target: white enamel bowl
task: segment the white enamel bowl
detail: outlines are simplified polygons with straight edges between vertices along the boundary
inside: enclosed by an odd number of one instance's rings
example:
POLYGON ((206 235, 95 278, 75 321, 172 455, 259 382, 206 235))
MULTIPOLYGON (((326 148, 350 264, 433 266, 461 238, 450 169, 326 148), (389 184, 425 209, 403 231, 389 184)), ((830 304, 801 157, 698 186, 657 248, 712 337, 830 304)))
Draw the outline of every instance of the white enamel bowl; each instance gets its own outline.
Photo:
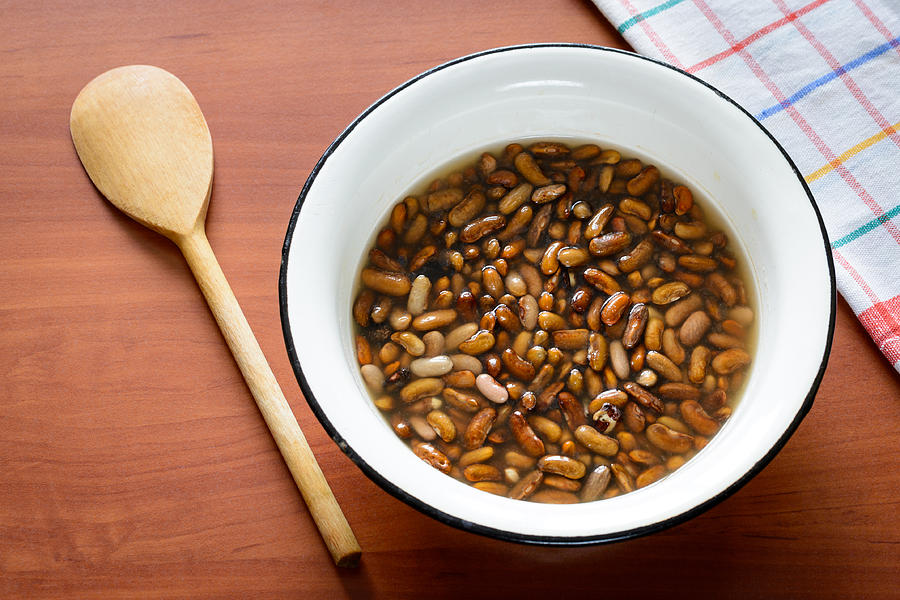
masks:
POLYGON ((583 544, 617 540, 652 532, 685 520, 726 497, 762 469, 788 439, 810 407, 827 361, 834 321, 835 297, 833 268, 820 215, 805 184, 788 156, 759 123, 716 89, 676 69, 630 53, 598 47, 567 45, 535 45, 493 50, 455 60, 408 81, 367 109, 328 148, 305 184, 291 219, 285 242, 280 282, 281 313, 287 349, 304 396, 325 428, 346 454, 383 489, 423 512, 453 526, 502 539, 543 544, 583 544), (704 450, 673 474, 636 492, 603 501, 572 505, 546 505, 497 497, 454 480, 421 461, 397 438, 370 399, 355 364, 351 310, 356 272, 376 230, 394 203, 446 164, 479 149, 512 141, 550 137, 613 145, 655 162, 712 201, 705 208, 727 222, 750 261, 758 312, 758 353, 749 373, 744 397, 727 423, 704 450))

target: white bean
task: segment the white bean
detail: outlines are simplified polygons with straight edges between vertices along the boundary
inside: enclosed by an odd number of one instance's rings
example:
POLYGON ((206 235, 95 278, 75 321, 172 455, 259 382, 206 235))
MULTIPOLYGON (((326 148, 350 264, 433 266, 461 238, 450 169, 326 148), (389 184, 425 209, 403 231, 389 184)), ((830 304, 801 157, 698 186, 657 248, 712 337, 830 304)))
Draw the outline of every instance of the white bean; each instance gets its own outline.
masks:
POLYGON ((626 379, 630 373, 630 363, 627 354, 621 341, 619 340, 613 340, 609 345, 609 359, 613 370, 616 376, 620 379, 626 379))
POLYGON ((450 358, 453 364, 453 370, 458 371, 468 370, 476 374, 483 372, 483 367, 481 362, 477 357, 464 354, 455 354, 450 356, 450 358))
POLYGON ((410 363, 410 371, 415 375, 419 377, 435 377, 443 375, 450 372, 453 368, 453 363, 449 356, 443 355, 416 359, 410 363))
POLYGON ((372 364, 367 364, 360 367, 361 374, 366 384, 372 391, 377 392, 381 391, 383 389, 384 375, 379 368, 372 364))
POLYGON ((419 275, 412 283, 408 298, 407 309, 413 316, 417 316, 423 313, 427 307, 428 296, 432 285, 428 277, 424 275, 419 275))
POLYGON ((490 375, 485 373, 476 376, 476 386, 481 393, 489 400, 495 403, 500 404, 504 403, 508 400, 509 396, 507 389, 490 375))
POLYGON ((445 350, 454 351, 458 349, 460 343, 469 338, 477 332, 479 328, 477 323, 467 323, 457 327, 448 333, 445 338, 445 350))
POLYGON ((411 415, 408 420, 409 423, 419 437, 426 441, 431 441, 435 439, 437 435, 433 428, 427 423, 426 419, 419 415, 411 415))

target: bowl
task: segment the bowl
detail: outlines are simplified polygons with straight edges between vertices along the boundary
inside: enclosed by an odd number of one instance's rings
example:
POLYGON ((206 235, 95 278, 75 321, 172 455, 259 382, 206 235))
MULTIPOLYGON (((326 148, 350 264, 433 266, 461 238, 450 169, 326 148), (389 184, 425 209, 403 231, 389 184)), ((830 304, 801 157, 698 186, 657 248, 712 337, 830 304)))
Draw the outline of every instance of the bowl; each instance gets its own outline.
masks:
POLYGON ((287 351, 306 400, 330 436, 361 470, 384 490, 426 514, 461 529, 511 541, 567 545, 615 541, 657 531, 690 518, 730 495, 761 470, 785 444, 812 405, 829 353, 835 317, 834 269, 821 216, 799 171, 781 146, 751 115, 709 84, 668 65, 624 51, 583 45, 543 44, 494 49, 447 62, 406 82, 369 107, 328 147, 303 187, 287 228, 279 284, 282 322, 287 351), (373 404, 360 376, 354 353, 351 308, 360 262, 393 204, 444 166, 477 150, 517 140, 543 138, 589 140, 626 149, 628 153, 654 162, 707 198, 704 207, 729 225, 737 245, 748 258, 756 295, 758 351, 746 380, 744 395, 730 419, 706 447, 682 467, 656 483, 626 495, 586 504, 550 505, 512 500, 485 493, 444 475, 416 457, 396 435, 373 404))

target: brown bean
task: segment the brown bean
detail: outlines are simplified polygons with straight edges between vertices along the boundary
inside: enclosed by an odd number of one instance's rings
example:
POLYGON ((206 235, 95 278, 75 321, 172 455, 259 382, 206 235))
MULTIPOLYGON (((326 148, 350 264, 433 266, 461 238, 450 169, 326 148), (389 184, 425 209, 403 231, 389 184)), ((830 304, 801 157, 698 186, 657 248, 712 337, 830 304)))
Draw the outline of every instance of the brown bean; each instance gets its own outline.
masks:
POLYGON ((551 332, 554 345, 558 348, 565 350, 569 350, 585 348, 588 344, 590 332, 586 329, 562 329, 551 332))
POLYGON ((663 451, 675 454, 681 454, 691 449, 693 442, 693 436, 676 431, 660 423, 653 423, 647 427, 645 434, 650 443, 663 451))
POLYGON ((678 185, 673 188, 672 192, 675 199, 675 213, 678 215, 683 215, 688 213, 693 206, 693 197, 690 189, 682 185, 678 185))
POLYGON ((403 347, 405 351, 414 357, 421 356, 425 351, 425 344, 420 338, 413 333, 408 331, 402 331, 400 332, 396 332, 390 336, 391 340, 403 347))
POLYGON ((554 489, 543 489, 531 495, 530 499, 535 502, 550 504, 571 504, 578 503, 578 496, 570 492, 554 489))
POLYGON ((439 410, 433 410, 426 415, 426 421, 435 431, 442 440, 449 443, 455 439, 457 431, 453 422, 447 414, 439 410))
POLYGON ((683 378, 680 368, 666 356, 656 351, 649 351, 646 355, 646 361, 649 367, 658 373, 663 377, 670 381, 677 382, 681 382, 683 378))
POLYGON ((533 186, 529 183, 521 183, 509 191, 500 201, 498 205, 498 209, 503 215, 508 215, 516 210, 531 197, 533 186))
POLYGON ((635 484, 637 489, 645 487, 661 479, 666 473, 666 468, 661 465, 656 465, 647 469, 638 475, 635 479, 635 484))
POLYGON ((706 376, 707 370, 707 366, 711 357, 711 353, 709 349, 704 346, 696 346, 693 350, 691 356, 688 371, 688 377, 691 382, 698 384, 702 383, 706 376))
POLYGON ((700 390, 694 386, 683 383, 666 383, 658 387, 657 391, 659 395, 668 400, 680 401, 685 400, 698 400, 701 395, 700 390))
POLYGON ((614 456, 619 450, 619 444, 617 440, 601 433, 593 427, 589 425, 581 425, 574 432, 576 438, 580 443, 593 452, 603 456, 614 456))
POLYGON ((719 349, 738 348, 743 348, 744 344, 740 339, 734 336, 718 332, 712 332, 708 334, 707 339, 710 343, 712 345, 719 349))
POLYGON ((431 444, 427 443, 418 443, 413 448, 414 453, 422 460, 429 464, 436 469, 448 475, 452 467, 451 463, 448 457, 431 444))
POLYGON ((486 180, 488 184, 495 185, 500 185, 506 188, 511 188, 518 184, 518 176, 511 171, 503 169, 494 171, 487 176, 486 180))
POLYGON ((610 467, 612 474, 614 477, 618 486, 622 492, 628 493, 634 490, 635 486, 633 477, 623 465, 618 463, 614 463, 610 467))
POLYGON ((561 248, 557 254, 557 259, 559 263, 568 268, 583 265, 590 261, 590 255, 587 249, 570 246, 568 247, 561 248))
POLYGON ((469 422, 463 436, 463 444, 466 449, 471 450, 475 449, 483 445, 486 438, 490 431, 497 416, 497 411, 491 407, 486 407, 477 412, 469 422))
POLYGON ((506 219, 501 215, 486 215, 470 222, 462 229, 459 236, 461 241, 468 244, 474 243, 489 234, 501 230, 506 224, 506 219))
POLYGON ((680 344, 675 333, 675 330, 670 328, 663 331, 662 346, 663 353, 667 356, 677 365, 683 364, 686 354, 684 349, 680 344))
MULTIPOLYGON (((445 387, 442 391, 442 395, 445 401, 452 407, 469 413, 473 413, 479 410, 480 406, 477 396, 461 392, 451 387, 445 387)), ((474 387, 474 374, 472 377, 472 385, 468 387, 474 387)), ((465 371, 463 372, 472 375, 471 371, 465 371)), ((445 383, 449 384, 446 380, 448 374, 445 378, 445 383)))
POLYGON ((482 354, 490 350, 495 345, 495 336, 489 331, 483 329, 478 331, 469 338, 460 343, 458 348, 463 353, 471 355, 477 355, 482 354))
POLYGON ((474 187, 468 192, 463 200, 451 209, 448 215, 448 220, 451 226, 456 227, 460 227, 472 220, 477 215, 481 212, 485 205, 486 199, 483 190, 479 187, 474 187))
POLYGON ((463 191, 455 187, 445 189, 436 191, 426 195, 424 199, 424 207, 427 212, 434 212, 447 210, 459 203, 463 198, 463 191))
POLYGON ((494 453, 494 448, 490 446, 482 446, 480 447, 463 453, 458 460, 458 464, 460 468, 464 468, 470 465, 480 463, 485 463, 493 457, 494 453))
POLYGON ((628 402, 624 407, 622 413, 622 417, 627 428, 634 433, 640 433, 645 429, 646 417, 644 412, 636 402, 628 402))
POLYGON ((559 455, 545 455, 539 459, 537 465, 539 469, 545 473, 549 473, 562 476, 571 479, 580 479, 585 475, 586 469, 585 464, 575 459, 567 456, 559 455))
POLYGON ((659 305, 668 305, 682 298, 691 292, 690 287, 684 283, 679 281, 672 281, 661 285, 653 290, 651 298, 653 303, 659 305))
POLYGON ((534 157, 526 152, 521 152, 514 157, 514 164, 519 173, 532 184, 536 186, 545 186, 551 184, 551 180, 546 177, 535 160, 534 157))
POLYGON ((703 306, 703 300, 698 294, 691 294, 673 304, 667 310, 665 314, 665 323, 670 327, 675 327, 681 324, 689 315, 703 306))
POLYGON ((361 275, 361 279, 366 286, 377 292, 393 296, 402 296, 407 294, 410 290, 411 284, 408 278, 405 274, 397 272, 389 272, 376 269, 367 268, 362 270, 361 275))
POLYGON ((713 271, 717 268, 718 264, 715 259, 697 254, 690 255, 683 255, 678 258, 678 264, 689 271, 700 272, 706 272, 713 271))
POLYGON ((530 456, 537 457, 544 454, 544 444, 541 439, 537 436, 520 411, 516 410, 509 416, 508 425, 516 441, 525 453, 530 456))
POLYGON ((553 331, 567 327, 568 323, 561 315, 548 311, 542 311, 538 313, 537 320, 537 324, 542 330, 549 331, 553 331))
POLYGON ((654 248, 652 242, 645 238, 640 241, 632 250, 618 259, 616 264, 622 272, 627 273, 637 270, 649 262, 653 254, 654 248))
POLYGON ((441 309, 422 314, 412 320, 412 327, 418 331, 429 331, 442 328, 450 324, 456 320, 457 316, 456 310, 452 309, 441 309))
POLYGON ((492 481, 479 481, 472 484, 474 488, 499 496, 507 496, 509 488, 505 485, 501 483, 492 481))
POLYGON ((572 394, 568 392, 558 392, 557 401, 561 412, 570 430, 574 432, 577 428, 586 423, 584 407, 581 402, 572 394))
POLYGON ((519 479, 519 480, 513 487, 508 494, 510 498, 518 500, 523 500, 533 494, 542 483, 544 475, 542 471, 538 470, 533 470, 519 479))
POLYGON ((751 362, 751 358, 745 350, 738 348, 731 348, 723 351, 717 355, 712 360, 712 367, 719 375, 728 375, 746 366, 751 362))
POLYGON ((603 322, 609 326, 615 325, 619 320, 624 312, 631 302, 629 295, 624 292, 616 292, 608 298, 601 309, 600 317, 603 322))
POLYGON ((668 234, 661 230, 657 229, 652 231, 652 240, 668 251, 678 254, 689 254, 693 252, 690 247, 677 237, 668 234))
POLYGON ((514 377, 526 383, 530 382, 535 377, 535 368, 533 364, 524 359, 513 349, 507 348, 501 354, 501 359, 509 372, 514 377))
POLYGON ((625 348, 633 348, 639 341, 644 332, 649 316, 649 312, 647 306, 642 303, 637 303, 631 308, 622 338, 622 342, 625 348))
POLYGON ((400 394, 402 400, 407 403, 411 403, 426 396, 433 396, 441 393, 444 387, 443 379, 430 377, 428 378, 419 378, 407 384, 401 389, 400 394))
POLYGON ((540 270, 545 275, 553 275, 559 268, 558 254, 561 249, 565 247, 565 243, 561 241, 556 241, 549 244, 542 257, 540 263, 540 270))
POLYGON ((592 332, 589 337, 587 358, 591 369, 600 373, 605 365, 608 357, 608 344, 606 338, 601 334, 592 332))
POLYGON ((609 256, 617 253, 629 246, 632 240, 632 236, 627 232, 611 232, 590 239, 588 248, 589 252, 595 256, 609 256))
POLYGON ((707 436, 711 436, 717 432, 719 428, 718 422, 708 415, 701 405, 697 402, 692 400, 686 400, 680 404, 679 409, 683 419, 693 430, 702 435, 707 436))
POLYGON ((473 482, 490 481, 499 481, 502 479, 502 475, 496 467, 486 464, 473 464, 464 468, 463 473, 464 477, 469 481, 473 482))
MULTIPOLYGON (((648 192, 659 179, 660 175, 659 170, 654 165, 647 165, 639 173, 627 182, 626 187, 628 193, 634 196, 642 196, 648 192)), ((649 220, 649 216, 644 218, 649 220)))
POLYGON ((633 382, 625 382, 622 386, 627 393, 637 402, 642 406, 653 410, 661 414, 664 409, 663 403, 653 394, 641 386, 633 382))
POLYGON ((627 197, 620 201, 619 205, 619 209, 623 214, 633 216, 645 221, 651 219, 653 212, 649 205, 635 198, 627 197))
POLYGON ((690 346, 697 344, 703 337, 711 326, 711 320, 705 311, 699 310, 690 314, 681 326, 678 337, 681 343, 690 346))
POLYGON ((531 195, 532 202, 539 204, 555 201, 561 197, 566 193, 567 188, 566 184, 559 183, 548 185, 535 189, 531 195))
POLYGON ((611 295, 622 290, 620 285, 613 277, 599 269, 593 268, 587 268, 583 273, 586 282, 607 294, 611 295))

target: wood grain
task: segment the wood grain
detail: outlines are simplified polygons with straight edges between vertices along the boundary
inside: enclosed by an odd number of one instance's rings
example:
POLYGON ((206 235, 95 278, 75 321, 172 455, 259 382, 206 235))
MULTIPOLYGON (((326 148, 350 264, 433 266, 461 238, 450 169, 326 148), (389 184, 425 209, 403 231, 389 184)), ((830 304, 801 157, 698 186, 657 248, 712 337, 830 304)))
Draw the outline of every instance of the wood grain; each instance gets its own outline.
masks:
POLYGON ((278 314, 276 281, 284 232, 300 187, 325 147, 365 107, 410 76, 456 56, 495 46, 538 41, 566 41, 625 46, 589 2, 556 0, 432 3, 397 0, 390 2, 5 3, 0 23, 0 329, 0 598, 262 597, 295 598, 534 597, 539 594, 725 597, 895 597, 900 573, 900 474, 896 450, 900 441, 900 381, 840 301, 834 349, 816 404, 789 444, 764 471, 734 496, 706 513, 664 533, 615 545, 573 549, 527 547, 486 539, 439 524, 386 494, 358 471, 321 429, 298 391, 285 353, 278 314), (78 89, 109 67, 135 63, 156 64, 178 75, 196 95, 210 126, 216 150, 216 172, 207 229, 220 262, 366 554, 359 571, 335 569, 177 247, 118 213, 101 198, 82 171, 68 135, 68 112, 78 89))

